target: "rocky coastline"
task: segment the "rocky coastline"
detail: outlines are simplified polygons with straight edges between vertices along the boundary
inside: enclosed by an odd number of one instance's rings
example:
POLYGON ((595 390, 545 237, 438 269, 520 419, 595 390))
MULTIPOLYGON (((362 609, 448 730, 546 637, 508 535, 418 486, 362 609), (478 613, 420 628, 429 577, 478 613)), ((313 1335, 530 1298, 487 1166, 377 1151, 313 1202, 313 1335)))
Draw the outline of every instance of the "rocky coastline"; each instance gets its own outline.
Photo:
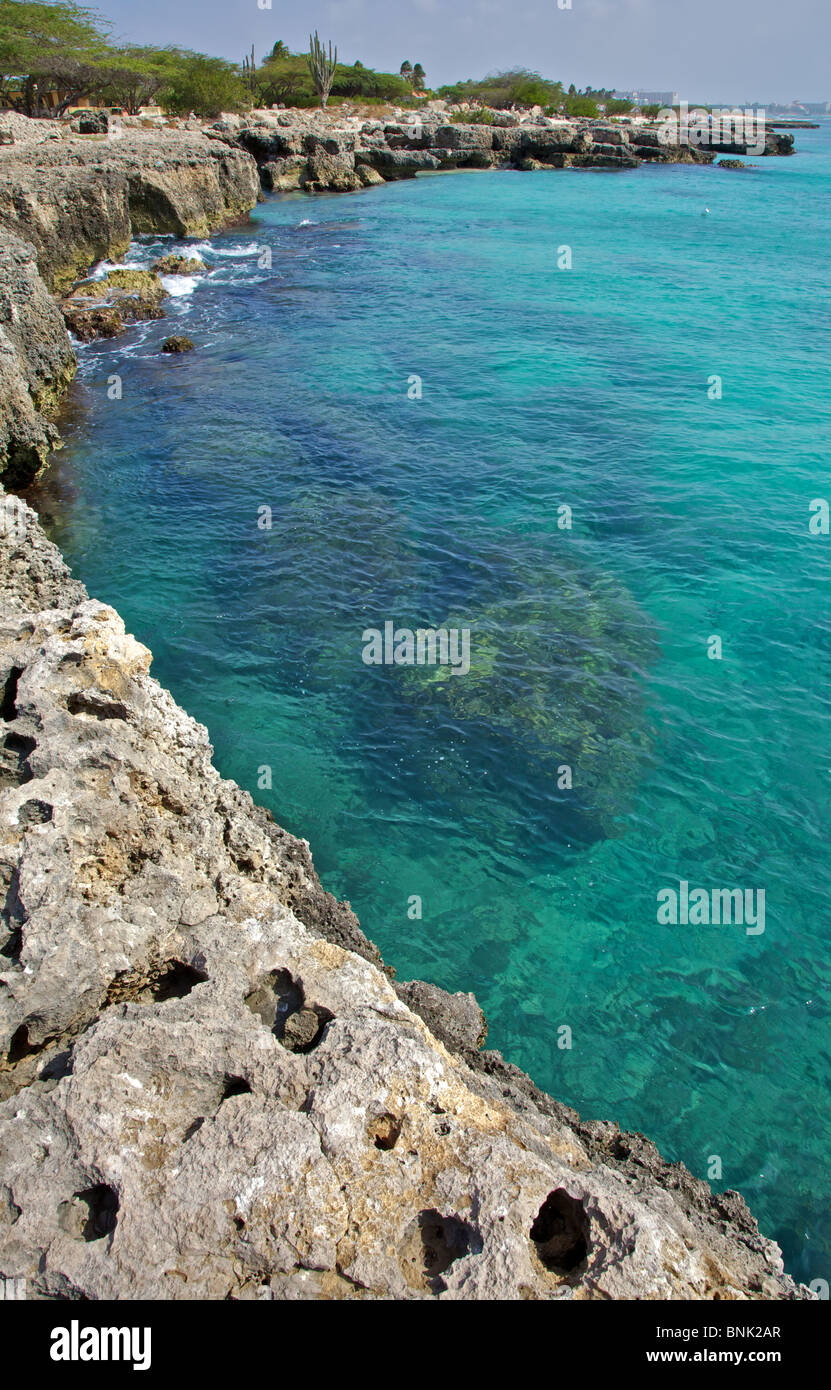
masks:
MULTIPOLYGON (((812 1296, 784 1273, 779 1247, 762 1236, 738 1193, 717 1194, 645 1139, 608 1123, 583 1121, 485 1044, 486 1025, 476 1001, 419 981, 398 983, 350 911, 321 888, 309 850, 212 766, 209 736, 150 675, 151 653, 128 634, 116 611, 87 596, 16 491, 40 474, 58 440, 50 417, 76 366, 57 294, 66 295, 97 259, 122 257, 135 232, 199 235, 247 215, 270 177, 322 192, 356 179, 407 177, 421 168, 465 166, 483 157, 552 158, 550 139, 518 127, 454 127, 454 136, 365 131, 353 149, 307 114, 290 126, 280 112, 271 121, 199 131, 129 133, 105 145, 77 140, 0 149, 0 1156, 0 1274, 26 1280, 30 1298, 195 1299, 800 1299, 812 1296)), ((619 160, 636 156, 592 135, 593 147, 559 153, 619 160)))
MULTIPOLYGON (((738 155, 761 151, 741 138, 710 142, 705 149, 686 139, 686 132, 668 132, 656 123, 554 119, 535 112, 524 117, 509 111, 454 112, 427 108, 423 113, 383 121, 303 112, 256 112, 246 118, 224 118, 206 132, 211 138, 250 152, 256 159, 263 187, 270 190, 302 189, 308 192, 354 191, 375 183, 450 169, 635 169, 646 163, 712 163, 718 154, 738 155)), ((770 156, 792 155, 794 138, 765 128, 762 154, 770 156)))

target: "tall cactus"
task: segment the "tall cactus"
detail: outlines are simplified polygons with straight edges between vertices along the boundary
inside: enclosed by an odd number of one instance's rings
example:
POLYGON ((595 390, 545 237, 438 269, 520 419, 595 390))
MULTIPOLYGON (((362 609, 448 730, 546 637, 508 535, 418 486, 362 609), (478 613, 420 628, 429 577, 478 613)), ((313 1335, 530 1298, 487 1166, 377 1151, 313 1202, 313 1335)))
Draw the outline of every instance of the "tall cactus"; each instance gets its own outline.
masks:
POLYGON ((316 30, 314 36, 310 35, 309 69, 317 92, 320 97, 322 108, 326 107, 333 82, 337 63, 337 48, 333 54, 331 40, 329 44, 329 51, 327 56, 324 45, 320 41, 316 30))
POLYGON ((252 44, 250 59, 247 55, 243 57, 242 70, 243 79, 247 84, 253 97, 255 91, 256 77, 256 66, 254 45, 252 44))

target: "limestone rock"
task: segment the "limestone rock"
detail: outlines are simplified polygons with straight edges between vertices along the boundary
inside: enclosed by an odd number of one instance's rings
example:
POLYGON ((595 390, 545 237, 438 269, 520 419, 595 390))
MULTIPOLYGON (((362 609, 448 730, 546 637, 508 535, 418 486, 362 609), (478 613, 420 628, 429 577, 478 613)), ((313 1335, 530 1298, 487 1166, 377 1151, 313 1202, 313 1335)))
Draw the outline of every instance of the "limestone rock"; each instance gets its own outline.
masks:
POLYGON ((184 275, 189 276, 206 273, 209 268, 200 257, 189 257, 179 254, 170 254, 163 257, 152 265, 152 271, 161 275, 184 275))
POLYGON ((112 337, 120 332, 130 323, 163 317, 162 300, 167 297, 167 292, 157 274, 143 270, 114 269, 101 279, 80 283, 63 302, 61 307, 66 325, 80 341, 87 342, 99 337, 112 337))
POLYGON ((59 440, 48 418, 76 370, 76 360, 66 333, 61 313, 38 273, 34 248, 15 237, 0 232, 0 479, 10 486, 24 486, 42 471, 51 450, 59 440))
POLYGON ((194 133, 127 130, 121 138, 101 144, 76 138, 49 145, 0 148, 0 226, 35 246, 40 273, 49 288, 64 292, 97 260, 121 258, 129 246, 131 234, 152 232, 199 236, 247 214, 257 201, 258 182, 255 164, 247 153, 194 133))

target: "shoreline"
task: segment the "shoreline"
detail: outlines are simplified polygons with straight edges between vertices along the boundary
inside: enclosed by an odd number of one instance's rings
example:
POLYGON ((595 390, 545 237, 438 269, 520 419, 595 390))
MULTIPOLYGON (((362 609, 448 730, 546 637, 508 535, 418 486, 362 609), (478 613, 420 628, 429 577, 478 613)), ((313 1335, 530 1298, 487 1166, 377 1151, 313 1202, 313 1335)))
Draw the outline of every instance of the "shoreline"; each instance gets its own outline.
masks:
MULTIPOLYGON (((90 600, 36 520, 1 490, 0 683, 4 688, 1 814, 9 937, 0 1006, 5 1039, 0 1127, 21 1146, 20 1126, 12 1131, 12 1099, 25 1092, 31 1117, 8 1190, 12 1222, 0 1228, 0 1261, 47 1297, 243 1297, 264 1272, 272 1297, 322 1297, 811 1298, 783 1272, 779 1248, 763 1238, 739 1194, 714 1194, 680 1164, 667 1164, 649 1140, 605 1122, 583 1122, 495 1052, 483 1051, 485 1024, 475 999, 417 981, 397 985, 350 910, 321 889, 306 842, 289 835, 213 769, 208 736, 149 675, 150 653, 127 635, 115 610, 90 600), (106 1188, 122 1214, 99 1241, 79 1238, 76 1220, 88 1193, 106 1188), (240 1206, 236 1145, 263 1180, 271 1203, 240 1206), (180 1243, 208 1230, 206 1249, 182 1260, 154 1229, 160 1200, 180 1243), (287 1233, 300 1171, 317 1222, 287 1233), (195 1203, 177 1179, 183 1166, 203 1192, 223 1191, 223 1217, 209 1196, 195 1203), (56 1168, 35 1137, 44 1124, 61 1133, 62 1154, 56 1168), (102 1106, 116 1117, 117 1153, 95 1119, 102 1106), (290 1171, 272 1154, 274 1130, 284 1136, 290 1171), (429 1267, 424 1217, 442 1257, 429 1267), (404 1146, 418 1164, 399 1164, 404 1146), (51 1186, 66 1189, 60 1209, 51 1186)), ((65 364, 54 300, 36 290, 34 259, 9 246, 15 275, 7 293, 24 317, 28 351, 17 367, 38 415, 34 381, 44 393, 54 362, 65 364)), ((207 215, 180 167, 170 176, 196 219, 207 215)), ((54 441, 45 426, 43 437, 24 440, 31 461, 54 441)), ((186 217, 167 189, 161 220, 186 217)))

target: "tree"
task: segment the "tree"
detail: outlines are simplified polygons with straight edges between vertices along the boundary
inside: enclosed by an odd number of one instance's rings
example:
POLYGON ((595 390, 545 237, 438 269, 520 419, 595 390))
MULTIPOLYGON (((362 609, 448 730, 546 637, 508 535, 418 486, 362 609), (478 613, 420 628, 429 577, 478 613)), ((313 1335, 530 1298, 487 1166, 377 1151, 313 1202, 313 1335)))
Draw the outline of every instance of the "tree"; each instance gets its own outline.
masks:
POLYGON ((567 116, 580 118, 596 118, 599 114, 598 104, 591 95, 584 94, 573 97, 567 97, 565 103, 567 116))
POLYGON ((415 91, 423 91, 425 87, 425 72, 423 66, 417 62, 414 66, 412 72, 412 84, 415 91))
POLYGON ((311 106, 316 104, 317 96, 311 76, 307 56, 291 54, 284 46, 282 52, 276 55, 272 54, 257 70, 257 104, 264 106, 279 104, 290 106, 311 106))
POLYGON ((275 58, 280 58, 288 56, 289 52, 286 44, 279 39, 273 46, 270 57, 275 58))
POLYGON ((611 97, 607 99, 605 103, 605 111, 606 115, 619 115, 628 114, 633 108, 634 103, 627 99, 611 97))
POLYGON ((352 65, 339 64, 337 74, 332 84, 332 97, 399 102, 407 101, 411 94, 411 87, 406 79, 395 73, 378 72, 357 62, 352 65))
POLYGON ((542 78, 540 74, 521 69, 493 73, 478 81, 469 80, 440 88, 438 96, 454 102, 478 102, 497 109, 503 109, 514 106, 527 107, 536 105, 557 107, 564 97, 561 83, 542 78))
POLYGON ((320 98, 321 105, 325 110, 331 90, 337 65, 337 48, 333 55, 331 39, 329 43, 329 51, 327 56, 324 45, 320 41, 316 30, 310 37, 309 68, 315 88, 320 98))
POLYGON ((405 60, 401 65, 399 72, 401 77, 408 81, 412 78, 413 72, 412 66, 408 60, 405 60))
POLYGON ((59 0, 55 3, 30 3, 26 0, 0 0, 0 96, 5 104, 30 116, 63 114, 68 107, 97 87, 105 75, 107 59, 110 55, 101 18, 93 11, 68 0, 59 0))
POLYGON ((156 49, 144 46, 128 45, 111 52, 100 93, 107 104, 122 106, 129 115, 137 115, 143 105, 148 105, 170 86, 187 57, 181 50, 171 47, 156 49))
POLYGON ((161 102, 170 113, 184 115, 191 112, 200 117, 215 118, 223 111, 243 110, 250 102, 237 66, 223 59, 196 53, 184 52, 175 68, 172 79, 160 97, 161 102))

